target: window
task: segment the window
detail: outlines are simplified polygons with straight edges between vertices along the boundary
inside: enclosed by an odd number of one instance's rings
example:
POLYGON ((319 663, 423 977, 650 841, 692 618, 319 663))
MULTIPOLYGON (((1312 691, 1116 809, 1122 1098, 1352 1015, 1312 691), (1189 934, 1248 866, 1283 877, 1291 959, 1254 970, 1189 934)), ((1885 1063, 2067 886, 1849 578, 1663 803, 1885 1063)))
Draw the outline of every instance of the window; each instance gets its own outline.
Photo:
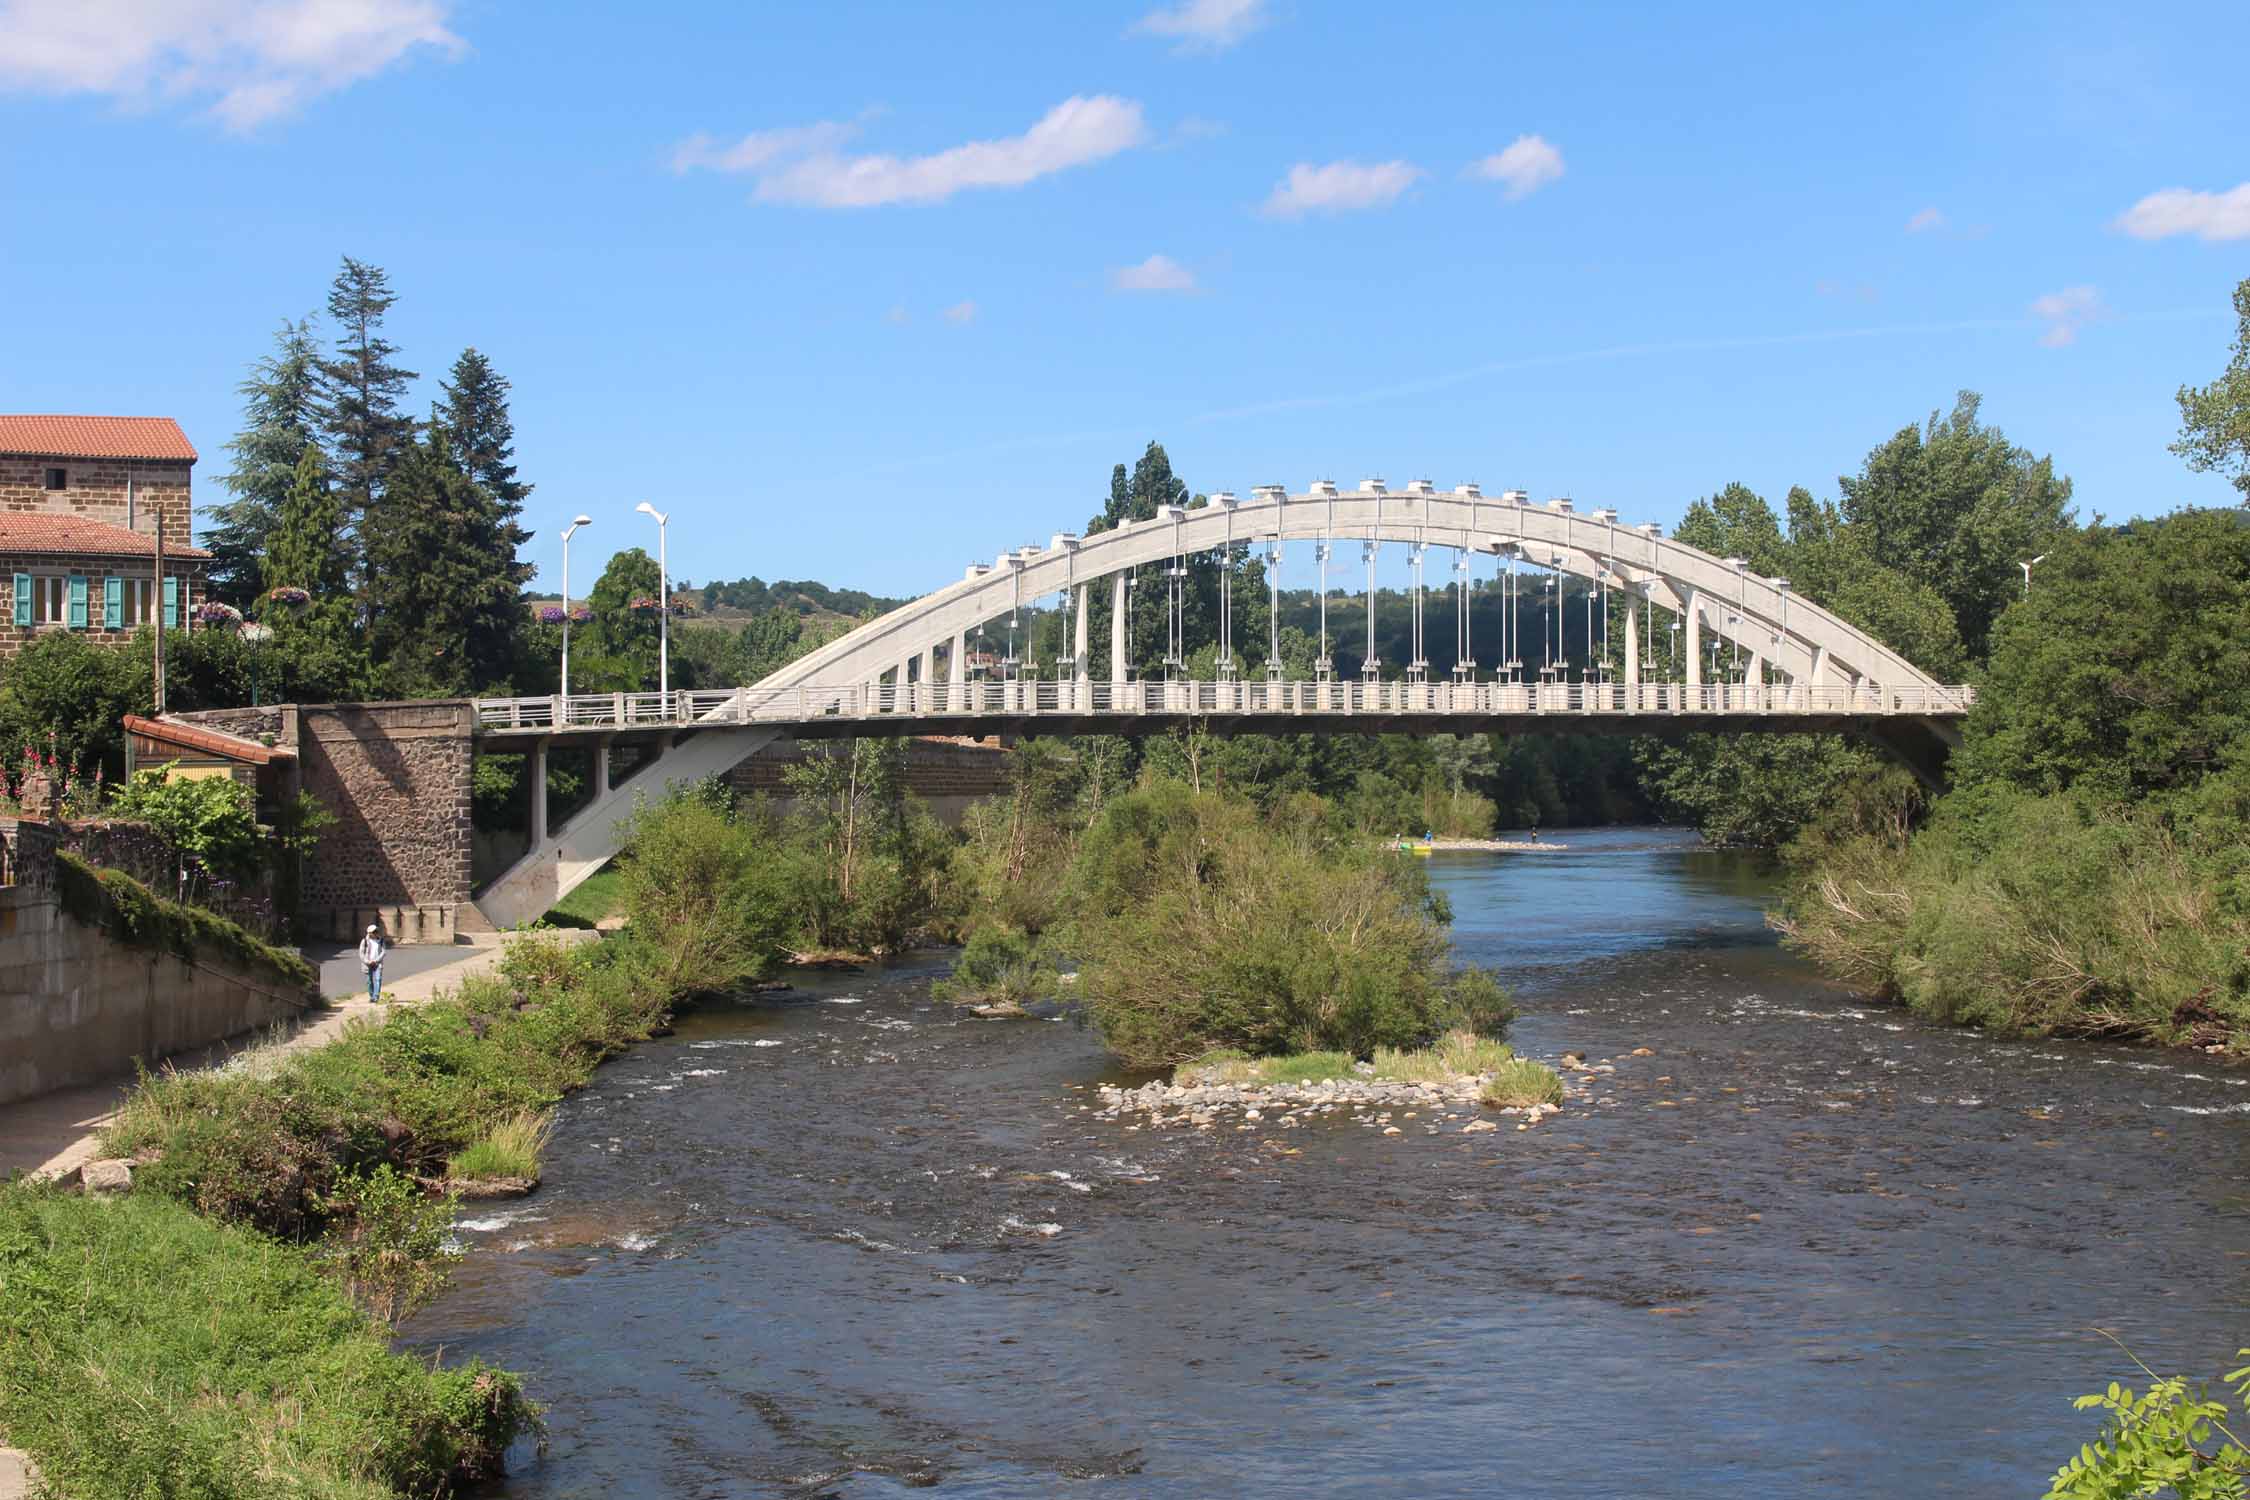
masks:
POLYGON ((32 578, 34 609, 34 623, 41 625, 61 625, 67 620, 68 578, 62 575, 39 575, 32 578))
POLYGON ((59 491, 67 488, 67 470, 62 467, 46 467, 43 487, 50 491, 59 491))

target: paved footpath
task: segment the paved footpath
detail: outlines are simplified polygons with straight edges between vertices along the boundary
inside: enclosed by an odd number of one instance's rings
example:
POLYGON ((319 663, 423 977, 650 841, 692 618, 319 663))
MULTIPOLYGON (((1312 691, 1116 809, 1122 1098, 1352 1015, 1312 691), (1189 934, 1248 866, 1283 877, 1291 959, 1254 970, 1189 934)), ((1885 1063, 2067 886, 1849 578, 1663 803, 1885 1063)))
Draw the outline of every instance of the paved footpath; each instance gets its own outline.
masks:
MULTIPOLYGON (((63 1090, 0 1107, 0 1180, 19 1170, 33 1177, 66 1177, 97 1155, 98 1136, 136 1080, 128 1074, 106 1082, 63 1090)), ((283 1040, 225 1044, 171 1058, 166 1066, 182 1071, 222 1067, 242 1058, 251 1067, 336 1039, 351 1022, 366 1016, 378 1024, 396 1006, 422 1003, 499 964, 502 944, 496 939, 457 946, 458 957, 385 985, 394 1000, 378 1007, 359 997, 309 1013, 283 1040)), ((596 939, 593 931, 559 930, 545 935, 569 943, 596 939)), ((7 1489, 0 1487, 0 1500, 9 1500, 7 1489)), ((432 950, 400 950, 419 954, 432 950)))

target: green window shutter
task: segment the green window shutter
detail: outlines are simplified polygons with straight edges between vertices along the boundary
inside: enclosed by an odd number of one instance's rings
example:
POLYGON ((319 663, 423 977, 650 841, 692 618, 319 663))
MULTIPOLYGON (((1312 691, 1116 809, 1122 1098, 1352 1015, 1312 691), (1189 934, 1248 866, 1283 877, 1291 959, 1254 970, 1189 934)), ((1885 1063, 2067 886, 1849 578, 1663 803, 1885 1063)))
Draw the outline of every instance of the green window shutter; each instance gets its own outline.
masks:
POLYGON ((179 624, 179 580, 175 577, 166 577, 163 581, 163 623, 168 628, 177 628, 179 624))
POLYGON ((13 575, 13 621, 16 626, 29 627, 34 623, 34 581, 31 575, 18 573, 13 575))
POLYGON ((82 630, 88 626, 88 581, 83 575, 73 575, 68 578, 67 607, 67 628, 82 630))
POLYGON ((123 625, 123 599, 124 579, 112 576, 103 579, 103 627, 110 630, 120 630, 123 625))

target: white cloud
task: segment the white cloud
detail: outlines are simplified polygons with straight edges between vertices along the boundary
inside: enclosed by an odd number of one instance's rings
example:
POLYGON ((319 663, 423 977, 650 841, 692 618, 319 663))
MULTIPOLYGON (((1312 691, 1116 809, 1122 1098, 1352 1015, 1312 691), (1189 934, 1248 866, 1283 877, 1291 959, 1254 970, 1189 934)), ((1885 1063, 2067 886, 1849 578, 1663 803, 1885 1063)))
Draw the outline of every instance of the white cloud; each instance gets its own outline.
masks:
POLYGON ((1111 96, 1074 96, 1053 108, 1022 135, 968 143, 926 156, 845 155, 838 149, 859 127, 832 122, 754 132, 729 145, 700 134, 680 143, 672 153, 675 170, 704 169, 752 174, 757 199, 844 209, 910 202, 940 202, 965 189, 1017 187, 1062 170, 1099 161, 1145 142, 1148 134, 1139 103, 1111 96))
POLYGON ((2165 189, 2145 196, 2118 218, 2116 227, 2137 238, 2156 239, 2191 233, 2204 240, 2216 242, 2250 238, 2250 181, 2226 191, 2216 193, 2177 188, 2165 189))
POLYGON ((2081 328, 2102 315, 2103 310, 2096 288, 2086 285, 2079 285, 2037 298, 2030 306, 2031 314, 2048 325, 2039 340, 2044 347, 2057 348, 2073 345, 2081 328))
POLYGON ((1131 28, 1133 32, 1175 40, 1179 52, 1218 52, 1234 46, 1270 20, 1266 0, 1183 0, 1178 4, 1158 9, 1143 17, 1131 28))
POLYGON ((1545 185, 1562 177, 1565 170, 1561 152, 1539 134, 1521 135, 1503 151, 1474 162, 1468 170, 1471 176, 1505 184, 1505 197, 1512 201, 1521 199, 1545 185))
POLYGON ((885 315, 886 322, 894 326, 903 326, 911 322, 911 316, 904 304, 894 304, 885 315))
POLYGON ((1113 269, 1109 277, 1113 290, 1137 292, 1191 292, 1199 289, 1197 280, 1192 271, 1160 252, 1135 265, 1113 269))
POLYGON ((966 325, 976 318, 978 311, 977 303, 970 300, 965 300, 943 309, 941 315, 947 322, 957 325, 966 325))
POLYGON ((1271 217, 1298 218, 1312 212, 1347 212, 1385 206, 1396 199, 1424 175, 1421 169, 1401 159, 1373 165, 1341 161, 1317 167, 1308 163, 1295 164, 1264 202, 1261 211, 1271 217))
POLYGON ((452 0, 0 0, 0 88, 53 93, 93 93, 137 105, 155 99, 208 98, 210 112, 230 129, 246 130, 388 68, 419 47, 458 57, 467 45, 445 25, 452 0))
POLYGON ((1907 233, 1918 233, 1942 230, 1948 226, 1947 216, 1935 206, 1928 206, 1913 214, 1904 226, 1907 233))

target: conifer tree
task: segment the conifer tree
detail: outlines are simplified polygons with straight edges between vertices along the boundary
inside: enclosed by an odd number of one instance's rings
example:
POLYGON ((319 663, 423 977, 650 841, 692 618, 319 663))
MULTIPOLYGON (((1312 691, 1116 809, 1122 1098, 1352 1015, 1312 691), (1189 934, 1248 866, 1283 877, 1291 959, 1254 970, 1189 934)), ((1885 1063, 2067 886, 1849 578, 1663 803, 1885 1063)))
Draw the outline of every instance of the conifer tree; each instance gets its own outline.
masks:
POLYGON ((214 553, 210 584, 217 596, 238 606, 247 605, 265 583, 260 562, 281 517, 301 456, 314 445, 319 418, 319 352, 310 318, 282 321, 271 352, 257 360, 237 389, 243 400, 243 426, 227 446, 235 466, 218 481, 231 498, 206 508, 205 544, 214 553))
POLYGON ((320 600, 341 597, 347 586, 347 561, 341 541, 341 508, 328 476, 324 456, 317 446, 308 444, 300 457, 264 562, 264 579, 267 589, 288 586, 303 588, 320 600))
POLYGON ((520 592, 531 570, 515 557, 516 528, 502 521, 494 501, 462 468, 443 423, 432 422, 423 441, 410 445, 362 523, 361 535, 368 574, 369 644, 392 693, 458 695, 507 684, 528 619, 520 592))
POLYGON ((492 496, 511 520, 519 513, 533 486, 519 481, 514 458, 512 419, 508 399, 512 383, 495 371, 486 356, 472 346, 459 355, 446 382, 442 383, 443 396, 436 415, 450 433, 455 454, 465 471, 492 496))
POLYGON ((382 322, 397 299, 382 269, 345 256, 328 297, 328 313, 338 332, 334 355, 318 360, 320 425, 333 459, 337 492, 348 524, 361 519, 379 500, 392 473, 414 444, 414 423, 399 410, 408 384, 418 376, 392 362, 398 349, 381 335, 382 322))

